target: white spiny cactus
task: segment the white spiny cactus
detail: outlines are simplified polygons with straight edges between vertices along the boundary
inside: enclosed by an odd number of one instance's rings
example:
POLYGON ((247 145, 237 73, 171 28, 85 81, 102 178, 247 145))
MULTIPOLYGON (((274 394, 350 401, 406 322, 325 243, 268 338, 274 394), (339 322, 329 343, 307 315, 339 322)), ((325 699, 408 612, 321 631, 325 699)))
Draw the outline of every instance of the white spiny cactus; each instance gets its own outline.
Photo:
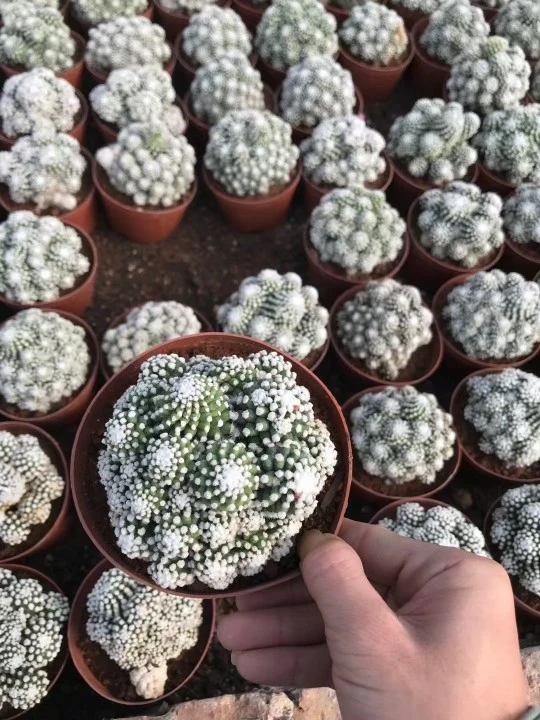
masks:
POLYGON ((420 46, 425 50, 428 55, 443 64, 452 65, 464 51, 475 52, 482 41, 489 36, 490 28, 484 17, 482 10, 474 6, 467 0, 447 0, 430 16, 428 24, 419 39, 420 46))
POLYGON ((518 244, 535 244, 540 246, 540 185, 525 184, 517 188, 515 192, 505 200, 503 212, 504 222, 504 228, 509 239, 518 244))
POLYGON ((409 41, 403 20, 395 11, 380 4, 370 0, 352 8, 350 16, 346 19, 339 31, 339 37, 346 50, 355 57, 366 63, 381 66, 390 66, 397 63, 403 58, 409 47, 409 41))
POLYGON ((118 18, 139 15, 143 13, 149 6, 148 0, 71 0, 71 11, 73 15, 78 21, 86 26, 93 27, 101 23, 108 22, 118 18))
POLYGON ((494 20, 494 30, 496 34, 507 38, 512 46, 517 45, 522 49, 528 60, 535 61, 540 59, 540 4, 535 0, 512 0, 499 10, 494 20))
POLYGON ((239 15, 231 9, 209 4, 193 16, 189 24, 183 32, 182 41, 182 50, 195 67, 202 66, 232 51, 236 51, 248 57, 252 51, 251 36, 239 15))

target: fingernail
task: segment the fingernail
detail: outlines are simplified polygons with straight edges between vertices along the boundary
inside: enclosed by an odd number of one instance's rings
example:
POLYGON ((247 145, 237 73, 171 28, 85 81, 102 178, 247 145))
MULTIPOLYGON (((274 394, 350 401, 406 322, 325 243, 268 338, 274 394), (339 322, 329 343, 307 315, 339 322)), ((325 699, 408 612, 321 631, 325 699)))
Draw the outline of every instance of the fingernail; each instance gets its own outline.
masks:
POLYGON ((335 541, 335 536, 329 533, 323 533, 318 530, 308 530, 300 539, 298 545, 298 551, 301 561, 303 561, 307 555, 320 545, 329 541, 335 541))
POLYGON ((232 651, 231 653, 230 660, 231 658, 231 662, 236 668, 237 661, 240 653, 237 651, 232 651))

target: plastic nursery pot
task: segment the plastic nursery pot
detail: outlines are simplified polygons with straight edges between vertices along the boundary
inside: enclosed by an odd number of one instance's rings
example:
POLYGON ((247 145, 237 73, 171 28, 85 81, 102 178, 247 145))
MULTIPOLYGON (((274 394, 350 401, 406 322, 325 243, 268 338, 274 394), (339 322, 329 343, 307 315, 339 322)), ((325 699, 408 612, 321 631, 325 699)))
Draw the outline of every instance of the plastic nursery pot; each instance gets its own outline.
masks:
POLYGON ((89 686, 100 695, 109 701, 128 706, 142 706, 160 702, 185 686, 198 670, 208 651, 213 638, 216 622, 216 608, 214 600, 208 599, 203 601, 203 617, 196 645, 183 653, 178 658, 167 661, 169 677, 164 694, 156 698, 147 699, 137 696, 129 680, 129 673, 118 666, 97 643, 90 640, 85 629, 88 620, 87 597, 103 573, 113 566, 106 560, 101 560, 89 573, 80 585, 71 607, 67 631, 70 656, 78 672, 89 686))
MULTIPOLYGON (((179 33, 183 31, 190 21, 190 16, 178 11, 171 11, 164 8, 159 0, 153 0, 154 7, 155 21, 164 28, 168 40, 173 42, 179 33)), ((216 4, 221 7, 229 7, 232 0, 217 0, 216 4)))
MULTIPOLYGON (((88 24, 82 22, 76 18, 72 9, 69 14, 69 18, 68 25, 85 38, 88 38, 88 33, 92 26, 88 24)), ((151 20, 152 20, 154 12, 154 8, 152 4, 152 0, 149 0, 149 5, 145 11, 141 14, 151 20)))
POLYGON ((266 196, 246 197, 238 197, 227 193, 221 184, 217 182, 203 165, 202 173, 205 183, 216 199, 225 218, 230 225, 241 232, 253 232, 273 229, 284 222, 300 180, 303 165, 299 162, 291 180, 287 185, 266 196))
MULTIPOLYGON (((353 447, 353 473, 351 489, 352 496, 364 502, 380 506, 384 506, 397 501, 407 502, 418 497, 428 498, 441 492, 451 481, 455 476, 461 464, 461 449, 456 439, 453 456, 444 465, 442 469, 438 472, 434 483, 429 485, 418 481, 413 481, 396 486, 385 485, 382 480, 364 471, 364 470, 353 447)), ((350 414, 364 395, 383 391, 387 387, 382 385, 366 389, 356 394, 343 404, 342 411, 348 426, 350 421, 350 414)))
POLYGON ((64 491, 61 497, 53 501, 49 518, 43 523, 32 526, 32 531, 25 541, 15 546, 7 545, 0 541, 0 563, 14 562, 38 552, 45 550, 51 547, 64 535, 69 523, 68 513, 71 494, 67 464, 64 454, 58 444, 50 435, 40 428, 30 423, 20 422, 0 422, 0 432, 8 432, 14 435, 28 434, 37 438, 41 448, 49 458, 64 481, 64 491))
POLYGON ((411 76, 413 84, 419 97, 428 97, 433 98, 441 96, 441 91, 450 75, 450 67, 433 59, 425 52, 420 43, 420 38, 429 23, 429 18, 423 18, 415 23, 412 29, 410 36, 414 54, 411 65, 411 76))
MULTIPOLYGON (((45 414, 37 414, 19 410, 15 407, 6 404, 0 396, 0 416, 9 420, 32 424, 46 429, 65 427, 77 423, 83 415, 93 396, 99 367, 100 350, 97 339, 92 329, 82 318, 61 310, 55 310, 56 313, 84 329, 91 359, 88 376, 85 384, 69 399, 65 403, 45 414)), ((52 310, 46 310, 43 312, 52 312, 52 310)), ((0 324, 0 328, 6 323, 0 324)))
POLYGON ((381 519, 395 519, 397 508, 404 504, 412 502, 420 504, 425 510, 435 507, 452 507, 446 503, 424 496, 419 496, 417 497, 406 497, 392 502, 379 509, 373 516, 369 522, 372 525, 377 525, 381 519))
MULTIPOLYGON (((94 68, 85 61, 84 64, 88 89, 92 89, 98 85, 105 83, 110 72, 103 72, 94 68)), ((171 57, 163 67, 163 68, 169 75, 173 76, 176 63, 176 58, 170 43, 168 43, 171 51, 171 57)))
POLYGON ((540 270, 540 245, 535 242, 531 242, 523 244, 514 243, 507 235, 505 239, 504 255, 501 265, 506 271, 513 272, 518 272, 528 279, 534 279, 536 275, 540 270))
MULTIPOLYGON (((111 415, 115 403, 126 390, 136 382, 142 363, 151 356, 162 353, 174 353, 190 357, 200 354, 215 358, 233 355, 244 357, 262 350, 276 352, 275 348, 247 337, 222 333, 207 333, 177 338, 142 354, 113 376, 97 395, 80 424, 72 453, 71 470, 72 490, 77 511, 82 524, 94 544, 111 563, 138 581, 156 587, 146 572, 145 562, 128 559, 117 547, 114 533, 109 523, 106 497, 98 476, 97 463, 100 443, 107 420, 111 415)), ((339 405, 325 386, 312 372, 294 358, 277 351, 291 363, 299 383, 308 389, 318 415, 324 419, 337 450, 338 464, 332 477, 328 480, 320 496, 319 507, 322 512, 306 521, 303 530, 315 527, 325 532, 337 533, 341 526, 347 506, 352 470, 352 455, 348 430, 339 405)), ((282 583, 298 576, 298 570, 281 561, 268 563, 261 573, 251 577, 239 577, 225 590, 217 591, 199 582, 175 590, 157 589, 177 595, 196 597, 228 597, 247 593, 282 583)))
POLYGON ((433 338, 430 343, 417 349, 413 355, 409 363, 394 380, 389 380, 373 373, 359 360, 355 360, 347 355, 337 334, 336 325, 337 315, 347 301, 355 297, 358 292, 365 288, 368 282, 358 284, 345 292, 337 299, 332 307, 330 315, 330 340, 339 364, 346 375, 353 383, 359 383, 365 386, 391 386, 400 387, 406 385, 417 385, 423 382, 433 375, 439 367, 443 358, 443 343, 437 326, 433 322, 432 331, 433 338))
POLYGON ((257 27, 264 12, 268 5, 259 3, 258 5, 253 4, 250 0, 232 0, 232 7, 240 16, 245 24, 252 33, 256 32, 257 27))
POLYGON ((338 23, 338 26, 340 26, 347 20, 350 15, 350 10, 345 8, 340 7, 336 5, 330 3, 326 6, 326 10, 335 17, 338 23))
POLYGON ((275 91, 283 82, 286 76, 286 71, 275 68, 267 62, 259 54, 257 61, 257 67, 261 74, 263 81, 269 85, 275 91))
POLYGON ((411 30, 416 23, 420 20, 426 18, 426 15, 420 11, 410 10, 405 7, 401 4, 390 1, 388 4, 388 6, 400 15, 404 22, 407 29, 411 30))
POLYGON ((482 163, 478 163, 478 173, 476 183, 484 192, 495 192, 504 198, 516 190, 516 186, 502 179, 491 171, 482 163))

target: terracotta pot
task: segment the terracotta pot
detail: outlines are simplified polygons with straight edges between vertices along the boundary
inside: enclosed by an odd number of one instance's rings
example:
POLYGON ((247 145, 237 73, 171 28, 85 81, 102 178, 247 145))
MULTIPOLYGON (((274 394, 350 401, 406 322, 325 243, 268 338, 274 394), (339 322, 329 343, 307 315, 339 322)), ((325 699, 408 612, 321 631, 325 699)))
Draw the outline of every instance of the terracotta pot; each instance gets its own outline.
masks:
POLYGON ((484 15, 486 21, 490 22, 494 18, 498 11, 498 8, 494 8, 483 5, 477 3, 473 3, 481 9, 484 15))
MULTIPOLYGON (((83 526, 97 548, 111 563, 139 581, 151 586, 156 587, 144 570, 144 564, 137 560, 131 560, 121 553, 116 544, 114 533, 107 520, 108 510, 105 494, 97 475, 97 456, 106 421, 111 414, 114 404, 127 388, 136 382, 141 364, 150 357, 159 353, 174 353, 192 356, 200 353, 212 357, 221 357, 233 354, 244 357, 260 350, 275 351, 271 346, 245 337, 223 333, 207 333, 176 339, 145 352, 113 376, 97 395, 79 427, 72 454, 71 473, 74 501, 83 526)), ((339 532, 347 505, 352 467, 351 447, 346 424, 338 404, 322 382, 307 368, 289 356, 281 353, 291 364, 300 384, 309 389, 312 400, 324 417, 338 451, 338 465, 332 479, 328 481, 320 505, 325 508, 339 498, 337 510, 320 529, 334 533, 339 532)), ((271 562, 272 578, 263 573, 251 578, 238 578, 226 590, 216 591, 200 583, 172 590, 159 589, 173 594, 194 597, 228 597, 251 592, 279 584, 298 576, 298 570, 287 570, 271 562)))
POLYGON ((498 194, 503 198, 515 191, 517 187, 505 181, 492 172, 482 163, 478 163, 478 174, 476 182, 481 189, 486 192, 494 192, 498 194))
POLYGON ((136 243, 151 244, 161 242, 171 235, 180 223, 197 192, 197 179, 195 178, 191 191, 185 199, 169 208, 152 207, 148 206, 138 207, 127 198, 113 189, 104 170, 94 161, 93 177, 95 185, 100 195, 108 221, 112 229, 136 243))
MULTIPOLYGON (((83 415, 93 396, 99 365, 100 350, 97 339, 92 329, 82 318, 64 311, 56 310, 55 312, 63 317, 80 326, 85 330, 87 342, 91 358, 89 373, 86 383, 61 407, 46 414, 17 414, 17 409, 6 405, 0 398, 0 416, 9 420, 33 424, 45 429, 62 428, 77 423, 83 415)), ((52 312, 50 309, 43 312, 52 312)), ((0 328, 6 323, 0 324, 0 328)))
MULTIPOLYGON (((111 71, 107 72, 103 72, 93 68, 85 61, 84 66, 86 73, 86 78, 88 89, 92 89, 98 85, 106 83, 107 78, 111 71)), ((176 61, 175 55, 172 46, 168 42, 171 52, 170 60, 168 60, 163 69, 172 77, 175 69, 176 61)))
POLYGON ((534 279, 536 275, 540 270, 540 246, 536 243, 519 244, 514 242, 507 236, 505 239, 504 256, 500 266, 508 272, 518 272, 528 279, 534 279))
POLYGON ((202 172, 205 183, 216 199, 227 222, 233 227, 242 232, 253 232, 273 229, 284 222, 291 204, 301 176, 302 166, 299 161, 294 177, 288 185, 274 194, 268 196, 246 197, 236 197, 227 193, 223 188, 203 166, 202 172))
POLYGON ((70 0, 64 0, 64 1, 60 3, 60 5, 59 10, 63 17, 66 17, 69 6, 69 4, 70 0))
POLYGON ((406 28, 411 31, 416 22, 427 17, 423 12, 410 10, 403 6, 396 3, 390 1, 388 4, 389 7, 399 14, 404 21, 406 28))
MULTIPOLYGON (((69 26, 78 33, 85 38, 88 38, 88 33, 92 26, 82 22, 77 19, 74 14, 72 9, 70 10, 68 22, 69 26)), ((152 20, 154 12, 154 8, 152 4, 152 0, 149 0, 149 7, 141 14, 151 20, 152 20)))
POLYGON ((325 9, 336 18, 339 27, 347 20, 350 15, 350 10, 333 4, 328 4, 325 9))
POLYGON ((261 6, 257 6, 250 2, 250 0, 232 0, 232 7, 240 16, 245 24, 252 33, 254 33, 267 6, 263 5, 261 6))
MULTIPOLYGON (((430 485, 423 484, 416 481, 394 486, 395 491, 386 493, 371 486, 369 482, 371 479, 374 484, 379 484, 377 478, 365 472, 353 446, 353 474, 351 490, 352 495, 363 502, 380 506, 386 506, 395 501, 408 502, 417 498, 429 498, 441 492, 451 481, 456 475, 461 463, 461 449, 456 439, 454 454, 437 474, 435 482, 430 485)), ((350 430, 350 413, 356 407, 363 396, 373 393, 378 393, 385 390, 387 386, 380 385, 363 390, 356 394, 342 405, 342 411, 350 430)))
MULTIPOLYGON (((109 701, 128 706, 142 706, 161 702, 187 684, 195 674, 202 663, 211 645, 216 625, 216 605, 214 599, 203 600, 203 618, 196 645, 182 654, 183 662, 175 682, 167 682, 165 693, 157 698, 147 699, 140 697, 134 700, 129 700, 115 693, 114 681, 106 675, 106 668, 114 663, 100 646, 89 639, 86 630, 86 625, 88 620, 87 597, 103 573, 113 566, 106 560, 101 560, 89 573, 81 584, 72 604, 68 625, 67 633, 70 655, 77 670, 88 685, 96 692, 109 701), (85 649, 89 644, 92 648, 92 656, 90 659, 85 653, 85 649), (100 670, 101 662, 105 668, 100 670)), ((117 667, 117 673, 128 681, 128 673, 117 667)))
POLYGON ((433 507, 452 507, 446 503, 423 496, 420 496, 403 498, 386 505, 378 510, 368 523, 372 525, 377 525, 381 519, 395 519, 397 507, 407 503, 414 502, 419 504, 426 510, 433 507))
POLYGON ((414 51, 414 55, 411 66, 411 76, 413 84, 419 97, 423 97, 436 98, 441 97, 441 92, 450 74, 450 66, 439 62, 433 59, 425 52, 420 43, 420 37, 425 30, 429 22, 429 18, 427 17, 416 22, 411 31, 411 41, 414 51))
POLYGON ((269 85, 272 89, 276 90, 283 82, 286 76, 286 71, 280 70, 275 68, 269 64, 259 55, 257 61, 257 67, 261 74, 263 81, 269 85))
MULTIPOLYGON (((8 569, 15 573, 16 577, 20 579, 33 579, 38 581, 45 591, 54 591, 62 595, 66 595, 53 580, 41 572, 29 566, 17 564, 2 564, 2 568, 8 569)), ((47 689, 48 695, 62 674, 68 658, 68 645, 64 632, 64 638, 59 652, 55 659, 46 667, 46 671, 49 678, 49 685, 47 689)), ((20 711, 14 709, 10 712, 8 704, 3 705, 2 714, 2 720, 14 720, 23 716, 30 712, 32 713, 33 717, 40 717, 39 703, 32 708, 20 711)))
POLYGON ((50 435, 40 428, 30 423, 16 422, 0 422, 0 432, 8 432, 15 436, 26 434, 34 436, 38 439, 41 449, 46 453, 65 483, 63 495, 52 503, 50 519, 39 525, 35 525, 28 539, 16 546, 12 546, 12 551, 5 555, 9 547, 0 541, 0 562, 2 563, 18 561, 33 554, 43 551, 53 546, 66 532, 69 522, 68 514, 71 494, 67 463, 63 452, 58 444, 50 435))
POLYGON ((441 364, 443 357, 443 343, 437 327, 433 322, 432 330, 433 338, 429 344, 420 348, 414 353, 408 366, 402 370, 395 380, 388 380, 377 375, 368 370, 364 364, 349 357, 343 348, 336 331, 336 316, 346 302, 351 299, 369 283, 363 282, 343 293, 335 302, 330 312, 330 340, 339 364, 351 382, 368 386, 379 385, 400 387, 407 385, 417 385, 422 383, 434 374, 441 364))
POLYGON ((450 411, 453 418, 456 431, 463 453, 464 462, 475 471, 476 477, 485 478, 491 482, 495 480, 509 484, 516 485, 540 482, 540 468, 532 467, 527 474, 523 472, 522 476, 512 475, 499 463, 495 464, 492 457, 485 454, 478 448, 478 433, 474 428, 464 417, 464 410, 467 399, 466 384, 471 377, 482 376, 493 373, 499 373, 504 367, 479 370, 464 378, 457 386, 451 398, 450 411))
MULTIPOLYGON (((190 21, 190 17, 179 11, 170 11, 162 7, 160 0, 153 0, 155 15, 155 21, 163 27, 166 33, 167 39, 172 43, 179 33, 183 31, 190 21)), ((230 7, 231 0, 217 0, 216 5, 225 8, 230 7)))

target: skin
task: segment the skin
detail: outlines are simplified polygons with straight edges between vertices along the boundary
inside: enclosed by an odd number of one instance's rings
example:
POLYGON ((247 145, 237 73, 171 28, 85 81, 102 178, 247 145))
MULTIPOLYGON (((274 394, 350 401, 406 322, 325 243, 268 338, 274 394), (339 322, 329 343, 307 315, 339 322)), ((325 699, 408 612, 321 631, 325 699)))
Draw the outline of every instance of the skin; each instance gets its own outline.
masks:
POLYGON ((269 590, 237 597, 238 612, 223 618, 218 630, 219 641, 232 652, 232 660, 245 679, 265 685, 303 687, 330 686, 336 689, 343 720, 516 720, 527 708, 527 688, 521 666, 512 590, 507 574, 498 563, 460 551, 403 538, 386 529, 346 520, 339 538, 312 530, 304 536, 299 547, 302 577, 269 590))

